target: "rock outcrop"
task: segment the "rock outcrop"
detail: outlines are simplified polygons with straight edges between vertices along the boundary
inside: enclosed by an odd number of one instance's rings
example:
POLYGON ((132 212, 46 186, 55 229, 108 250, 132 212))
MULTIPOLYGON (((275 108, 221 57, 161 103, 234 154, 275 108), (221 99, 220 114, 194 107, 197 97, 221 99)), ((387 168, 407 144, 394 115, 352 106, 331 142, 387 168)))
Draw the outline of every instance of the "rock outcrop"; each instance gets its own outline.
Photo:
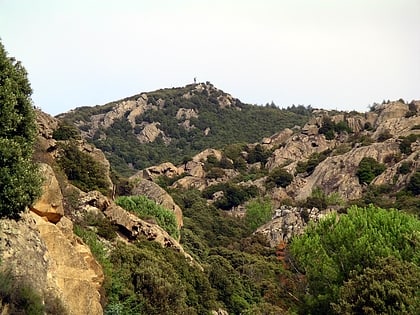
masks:
POLYGON ((277 209, 271 221, 258 228, 255 233, 264 235, 269 243, 271 247, 276 247, 281 242, 289 242, 293 236, 299 235, 303 233, 305 228, 310 221, 316 222, 320 219, 325 216, 327 212, 322 212, 315 208, 310 209, 293 207, 282 206, 281 208, 277 209))
POLYGON ((57 223, 61 219, 64 214, 64 210, 62 202, 63 198, 59 184, 51 167, 47 164, 40 164, 39 169, 42 176, 44 180, 42 187, 42 194, 40 198, 31 206, 31 210, 39 215, 39 216, 47 218, 51 223, 57 223))
POLYGON ((132 177, 134 178, 138 178, 136 177, 142 178, 153 181, 154 180, 161 176, 165 176, 171 178, 182 174, 183 173, 182 169, 178 169, 176 166, 169 162, 166 162, 159 165, 150 167, 140 171, 132 177))
POLYGON ((362 186, 359 182, 356 173, 360 161, 365 157, 370 157, 382 163, 387 157, 399 154, 399 147, 397 141, 388 141, 381 143, 375 143, 371 145, 357 148, 341 155, 333 156, 327 158, 319 164, 311 175, 305 178, 297 178, 287 187, 287 191, 298 200, 307 198, 315 187, 319 187, 327 194, 334 192, 338 193, 346 200, 353 200, 362 197, 362 186))
POLYGON ((25 212, 19 221, 4 219, 0 220, 0 244, 1 268, 9 268, 17 278, 22 280, 29 284, 45 299, 46 296, 53 296, 59 300, 69 315, 90 314, 104 314, 100 302, 100 290, 103 280, 103 275, 101 267, 96 261, 88 248, 78 237, 74 236, 71 221, 64 217, 56 224, 50 223, 43 218, 32 212, 25 212))

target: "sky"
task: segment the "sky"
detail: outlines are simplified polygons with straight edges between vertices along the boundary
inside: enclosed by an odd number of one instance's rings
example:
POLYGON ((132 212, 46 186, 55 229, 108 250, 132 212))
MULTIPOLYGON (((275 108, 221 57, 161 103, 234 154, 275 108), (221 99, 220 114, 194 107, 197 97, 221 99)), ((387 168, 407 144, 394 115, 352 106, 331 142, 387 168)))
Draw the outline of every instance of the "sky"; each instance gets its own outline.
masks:
POLYGON ((191 84, 196 76, 198 82, 209 82, 245 103, 264 105, 272 102, 283 108, 293 104, 328 109, 367 111, 373 103, 402 98, 407 101, 420 99, 420 0, 150 0, 0 0, 0 38, 9 54, 22 62, 26 69, 33 89, 32 98, 34 105, 53 115, 65 112, 77 107, 100 105, 140 93, 191 84))

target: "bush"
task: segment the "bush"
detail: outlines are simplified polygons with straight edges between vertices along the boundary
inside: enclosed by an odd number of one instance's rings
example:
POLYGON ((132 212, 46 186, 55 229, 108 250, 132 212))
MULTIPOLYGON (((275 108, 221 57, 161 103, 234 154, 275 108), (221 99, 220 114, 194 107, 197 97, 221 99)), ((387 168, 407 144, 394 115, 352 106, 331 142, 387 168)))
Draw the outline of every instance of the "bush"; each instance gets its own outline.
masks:
MULTIPOLYGON (((362 274, 368 268, 375 268, 381 258, 393 256, 398 260, 412 263, 419 267, 420 261, 420 237, 418 233, 420 229, 420 221, 414 217, 392 209, 386 210, 371 205, 365 208, 360 208, 356 206, 349 208, 347 213, 340 216, 333 214, 323 219, 317 224, 311 224, 302 236, 293 238, 290 249, 299 269, 305 273, 309 283, 309 294, 306 296, 302 311, 308 313, 331 314, 331 303, 338 303, 338 293, 343 284, 352 277, 362 274)), ((367 282, 364 288, 369 290, 367 282)))
POLYGON ((9 304, 9 314, 43 315, 45 312, 45 307, 43 304, 41 295, 28 284, 22 280, 18 279, 9 271, 2 271, 0 274, 0 306, 3 304, 9 304))
POLYGON ((418 138, 418 135, 412 134, 409 135, 409 136, 401 138, 401 142, 400 142, 399 146, 401 153, 406 154, 408 155, 412 153, 411 144, 415 142, 418 138))
POLYGON ((352 272, 349 278, 340 289, 337 303, 331 305, 336 314, 420 314, 420 298, 418 284, 420 277, 420 268, 412 263, 398 260, 391 256, 386 258, 382 258, 372 267, 368 267, 359 274, 352 272))
POLYGON ((370 157, 363 157, 358 166, 358 168, 356 174, 358 176, 360 184, 370 184, 373 180, 373 179, 379 175, 386 169, 385 165, 382 164, 378 162, 374 159, 370 157))
POLYGON ((266 185, 269 187, 273 187, 273 186, 286 188, 293 180, 293 175, 292 175, 284 169, 282 168, 276 168, 270 173, 269 174, 266 180, 266 185))
POLYGON ((408 190, 414 194, 416 196, 420 194, 420 172, 418 169, 410 178, 409 182, 407 186, 407 190, 408 190))
POLYGON ((68 140, 72 139, 79 140, 81 139, 80 132, 75 126, 63 121, 64 122, 60 122, 59 127, 55 130, 53 132, 53 136, 52 134, 53 139, 58 140, 68 140))
POLYGON ((176 239, 180 238, 179 237, 179 231, 178 226, 174 212, 171 211, 157 204, 153 201, 144 196, 121 196, 116 199, 115 202, 118 205, 129 211, 131 211, 137 215, 141 218, 152 218, 156 219, 157 224, 170 234, 170 235, 176 239))
POLYGON ((249 202, 246 206, 245 222, 252 231, 256 230, 257 228, 266 223, 271 219, 273 212, 273 208, 270 200, 266 199, 257 198, 249 202))
POLYGON ((88 154, 79 150, 76 142, 71 141, 71 142, 61 145, 61 151, 58 159, 58 163, 65 173, 68 179, 77 187, 84 191, 98 190, 105 195, 109 195, 108 187, 109 185, 107 180, 105 167, 96 161, 88 154))

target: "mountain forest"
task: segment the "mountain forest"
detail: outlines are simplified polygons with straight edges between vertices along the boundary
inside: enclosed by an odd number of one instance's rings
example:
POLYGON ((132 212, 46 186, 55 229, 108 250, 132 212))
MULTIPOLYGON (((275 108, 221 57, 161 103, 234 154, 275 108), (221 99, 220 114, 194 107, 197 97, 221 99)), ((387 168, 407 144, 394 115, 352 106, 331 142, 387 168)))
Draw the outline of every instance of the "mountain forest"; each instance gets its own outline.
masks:
POLYGON ((420 314, 420 101, 402 99, 373 104, 365 113, 320 109, 299 105, 281 109, 274 104, 260 105, 245 104, 207 81, 146 92, 102 105, 80 107, 53 117, 33 105, 27 73, 21 63, 10 57, 0 42, 0 314, 99 314, 196 315, 345 314, 420 314))

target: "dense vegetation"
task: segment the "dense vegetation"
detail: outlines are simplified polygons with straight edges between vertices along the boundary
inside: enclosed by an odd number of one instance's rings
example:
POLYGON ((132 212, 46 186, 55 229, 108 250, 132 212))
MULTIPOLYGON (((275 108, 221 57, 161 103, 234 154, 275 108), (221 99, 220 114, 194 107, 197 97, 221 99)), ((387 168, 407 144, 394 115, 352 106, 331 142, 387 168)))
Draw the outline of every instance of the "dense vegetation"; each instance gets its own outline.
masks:
POLYGON ((32 91, 29 82, 27 78, 27 74, 21 63, 12 58, 8 57, 6 51, 0 41, 0 217, 15 217, 27 207, 32 204, 39 194, 40 190, 41 177, 38 173, 37 168, 32 161, 33 146, 36 134, 35 116, 30 97, 32 91))
MULTIPOLYGON (((130 167, 137 170, 166 161, 178 163, 207 148, 221 148, 227 144, 256 142, 287 127, 302 126, 307 120, 311 109, 303 106, 294 106, 287 109, 280 109, 275 106, 260 106, 244 104, 235 98, 231 107, 223 107, 219 105, 219 98, 227 95, 208 83, 209 90, 195 90, 196 85, 192 85, 181 88, 164 89, 148 93, 148 103, 157 106, 160 100, 164 100, 164 106, 148 109, 136 118, 137 125, 133 128, 125 117, 115 121, 111 127, 106 129, 99 129, 91 139, 95 145, 106 153, 112 165, 119 173, 126 175, 133 173, 130 167), (165 137, 160 136, 152 143, 139 143, 137 136, 145 122, 152 123, 159 122, 159 129, 164 132, 165 137), (185 123, 186 117, 176 118, 177 113, 180 108, 194 110, 199 116, 189 118, 191 128, 186 128, 180 124, 185 123), (182 97, 189 92, 193 96, 189 98, 182 97)), ((117 102, 101 106, 79 108, 64 116, 67 121, 79 123, 82 130, 89 129, 91 116, 101 114, 111 109, 117 102)), ((138 99, 139 95, 125 99, 125 101, 138 99)))
POLYGON ((121 196, 115 200, 116 204, 122 207, 127 210, 132 212, 138 216, 143 219, 152 219, 156 220, 156 223, 160 226, 172 236, 177 240, 179 236, 179 231, 176 220, 175 214, 171 211, 157 204, 153 201, 144 196, 121 196))
POLYGON ((346 214, 340 216, 332 215, 326 218, 317 224, 312 224, 302 236, 294 239, 290 249, 297 266, 306 276, 308 280, 308 293, 300 310, 302 314, 330 314, 334 312, 341 314, 346 311, 376 314, 381 313, 398 313, 417 314, 420 310, 420 301, 416 277, 420 271, 420 221, 411 216, 392 209, 386 210, 372 205, 365 208, 354 206, 350 208, 346 214), (369 284, 368 280, 376 279, 375 285, 369 284), (384 266, 387 266, 388 274, 384 274, 384 266), (406 272, 404 268, 409 268, 412 272, 406 272))

